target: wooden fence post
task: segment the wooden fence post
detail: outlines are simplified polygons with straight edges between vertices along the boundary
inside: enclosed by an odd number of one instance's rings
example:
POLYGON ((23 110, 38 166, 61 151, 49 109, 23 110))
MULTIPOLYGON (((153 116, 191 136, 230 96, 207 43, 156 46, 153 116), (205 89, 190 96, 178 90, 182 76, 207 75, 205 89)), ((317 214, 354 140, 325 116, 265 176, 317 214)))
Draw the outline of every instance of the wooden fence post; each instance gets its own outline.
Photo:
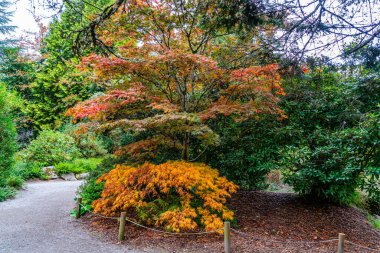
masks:
POLYGON ((126 212, 121 212, 120 218, 119 221, 119 229, 118 240, 121 241, 125 239, 125 230, 126 216, 126 212))
POLYGON ((224 245, 225 253, 231 253, 231 243, 230 239, 231 241, 230 234, 230 223, 229 221, 225 221, 224 224, 224 245))
POLYGON ((344 246, 345 234, 341 233, 339 233, 338 249, 338 253, 344 253, 344 246))
POLYGON ((77 199, 76 208, 76 219, 80 218, 81 214, 81 209, 82 197, 78 197, 77 199))

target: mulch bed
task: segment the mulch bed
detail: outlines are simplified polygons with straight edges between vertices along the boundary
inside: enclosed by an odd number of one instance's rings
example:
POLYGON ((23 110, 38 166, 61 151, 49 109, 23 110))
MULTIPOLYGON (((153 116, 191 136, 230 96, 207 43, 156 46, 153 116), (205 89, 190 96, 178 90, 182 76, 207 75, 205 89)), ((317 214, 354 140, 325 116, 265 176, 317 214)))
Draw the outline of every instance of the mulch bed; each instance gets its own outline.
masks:
MULTIPOLYGON (((286 193, 240 191, 233 196, 228 206, 235 211, 237 223, 233 228, 245 234, 231 233, 232 252, 261 252, 265 253, 274 252, 337 252, 337 241, 317 243, 315 242, 332 239, 337 239, 339 233, 346 233, 346 239, 356 244, 378 250, 380 253, 380 233, 367 222, 366 216, 361 210, 351 207, 341 207, 328 204, 317 204, 303 199, 294 194, 286 193)), ((223 252, 223 237, 219 235, 185 236, 179 237, 162 235, 127 223, 126 230, 126 239, 122 242, 126 247, 142 249, 147 252, 195 252, 199 253, 218 252, 223 252)), ((118 225, 116 220, 103 219, 91 214, 87 214, 79 220, 92 231, 103 236, 105 240, 117 243, 118 225)), ((351 244, 345 244, 345 252, 359 253, 374 252, 351 244)))

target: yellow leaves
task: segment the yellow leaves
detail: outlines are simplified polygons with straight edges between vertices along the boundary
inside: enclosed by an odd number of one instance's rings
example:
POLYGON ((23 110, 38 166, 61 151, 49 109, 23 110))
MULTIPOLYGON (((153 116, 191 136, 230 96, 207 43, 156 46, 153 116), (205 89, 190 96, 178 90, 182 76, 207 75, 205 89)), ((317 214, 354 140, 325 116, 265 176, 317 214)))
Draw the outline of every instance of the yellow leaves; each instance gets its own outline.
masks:
MULTIPOLYGON (((137 167, 121 165, 117 165, 115 169, 104 175, 97 182, 105 181, 105 186, 100 199, 94 201, 93 205, 95 212, 101 213, 107 215, 116 215, 122 211, 127 211, 133 214, 136 210, 145 211, 150 220, 155 220, 156 226, 162 226, 167 230, 176 232, 185 231, 190 231, 202 226, 208 231, 215 230, 223 227, 223 220, 233 220, 233 213, 225 205, 227 200, 238 188, 235 184, 220 176, 217 170, 215 170, 204 164, 183 162, 184 161, 172 161, 157 165, 146 163, 137 167), (157 203, 166 203, 161 205, 157 203)), ((148 218, 137 217, 147 222, 148 218)))

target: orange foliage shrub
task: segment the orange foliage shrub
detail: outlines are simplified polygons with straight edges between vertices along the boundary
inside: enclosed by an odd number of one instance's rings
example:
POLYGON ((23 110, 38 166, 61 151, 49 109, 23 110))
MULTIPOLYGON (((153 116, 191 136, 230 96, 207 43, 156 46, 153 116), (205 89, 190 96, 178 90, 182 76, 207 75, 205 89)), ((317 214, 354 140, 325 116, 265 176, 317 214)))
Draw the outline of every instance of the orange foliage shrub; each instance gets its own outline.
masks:
POLYGON ((116 215, 122 211, 127 211, 131 215, 148 225, 161 226, 166 230, 176 232, 194 230, 202 226, 209 232, 223 227, 223 220, 232 220, 234 214, 224 204, 238 188, 235 184, 220 176, 218 171, 204 164, 179 161, 170 161, 159 165, 148 163, 136 167, 120 165, 108 173, 103 175, 98 181, 105 181, 105 187, 100 198, 93 203, 94 211, 106 215, 116 215))

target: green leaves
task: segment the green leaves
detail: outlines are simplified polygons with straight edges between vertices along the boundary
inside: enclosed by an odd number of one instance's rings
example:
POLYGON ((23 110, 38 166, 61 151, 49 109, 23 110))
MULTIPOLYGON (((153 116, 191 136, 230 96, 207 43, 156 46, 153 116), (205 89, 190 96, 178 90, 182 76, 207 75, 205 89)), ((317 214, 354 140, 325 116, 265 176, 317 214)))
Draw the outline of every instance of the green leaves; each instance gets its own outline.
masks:
POLYGON ((74 139, 68 135, 50 130, 42 131, 36 140, 32 141, 28 147, 20 152, 20 156, 24 162, 37 162, 43 164, 44 166, 48 166, 56 164, 60 162, 71 161, 81 156, 78 148, 76 147, 74 139))
POLYGON ((355 192, 359 187, 367 193, 370 199, 379 197, 380 191, 380 165, 379 161, 380 153, 379 130, 379 114, 375 113, 366 115, 366 119, 356 127, 342 131, 336 131, 332 132, 320 129, 309 136, 309 145, 287 147, 283 160, 281 165, 285 168, 285 182, 293 186, 295 191, 299 192, 306 195, 312 195, 324 199, 343 204, 347 204, 351 202, 355 196, 355 192))
POLYGON ((12 95, 8 93, 4 85, 0 83, 0 187, 4 185, 5 181, 9 174, 14 162, 14 154, 17 148, 16 139, 16 131, 15 126, 13 122, 12 115, 10 111, 11 107, 12 95))

